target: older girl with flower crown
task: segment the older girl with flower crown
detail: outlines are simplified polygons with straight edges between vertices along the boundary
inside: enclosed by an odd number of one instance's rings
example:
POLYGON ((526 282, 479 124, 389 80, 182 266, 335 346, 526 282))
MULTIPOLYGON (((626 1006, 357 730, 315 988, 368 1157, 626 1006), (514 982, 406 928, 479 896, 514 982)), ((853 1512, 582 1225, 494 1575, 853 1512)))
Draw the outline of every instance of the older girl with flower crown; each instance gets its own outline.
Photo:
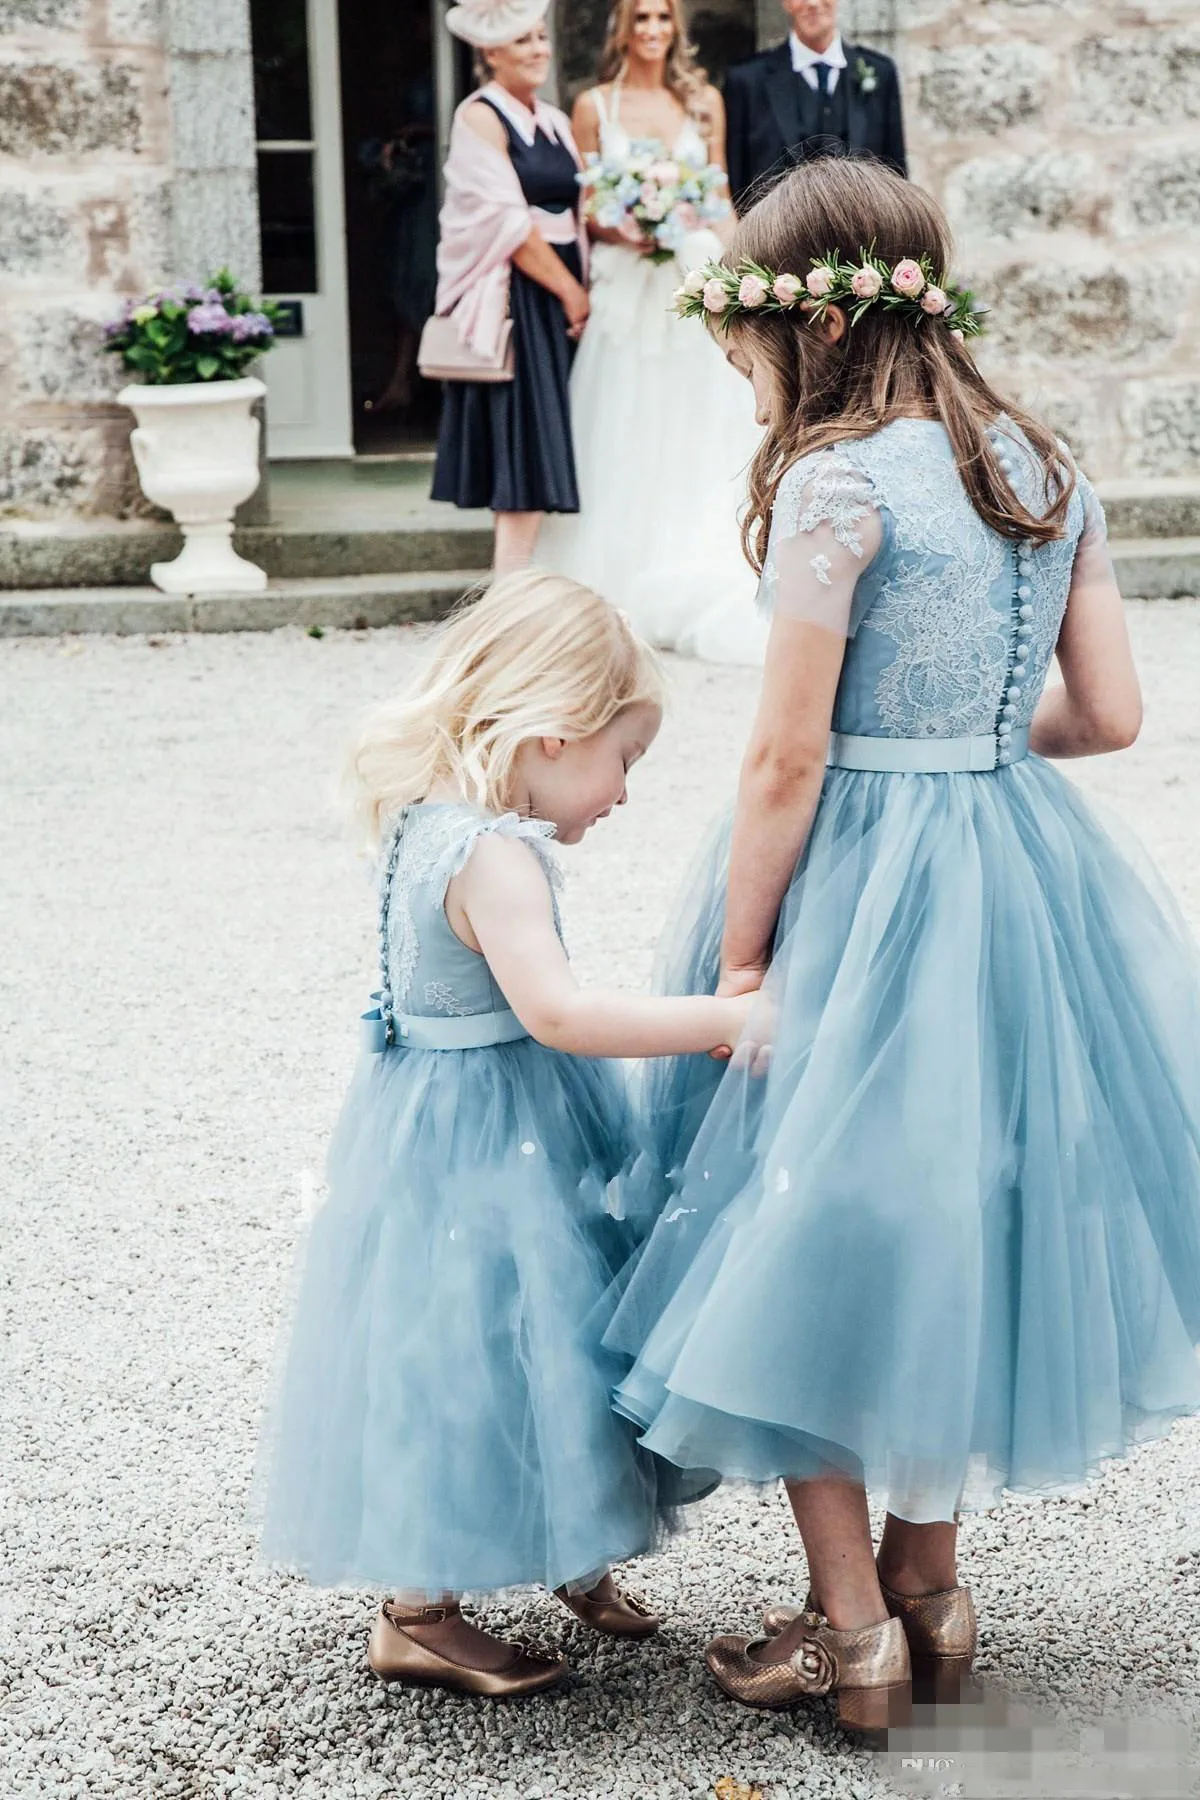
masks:
POLYGON ((380 1677, 500 1698, 531 1694, 560 1681, 566 1665, 503 1642, 462 1617, 460 1595, 536 1583, 552 1588, 585 1625, 614 1636, 647 1637, 659 1621, 614 1586, 609 1567, 650 1548, 661 1508, 688 1492, 642 1451, 608 1404, 616 1363, 599 1345, 600 1302, 633 1246, 607 1194, 633 1143, 624 1090, 609 1059, 709 1051, 737 1039, 747 998, 647 998, 575 984, 560 938, 551 837, 572 845, 626 798, 626 776, 658 732, 662 690, 651 655, 618 613, 592 592, 558 577, 523 574, 502 581, 447 626, 413 688, 369 720, 352 759, 357 805, 382 853, 379 920, 380 990, 367 1021, 368 1047, 331 1146, 328 1202, 314 1223, 274 1432, 264 1550, 322 1583, 391 1584, 397 1592, 374 1623, 368 1660, 380 1677))
POLYGON ((746 539, 774 618, 758 715, 743 766, 725 885, 719 862, 691 916, 674 975, 729 995, 763 990, 747 1036, 770 1044, 708 1085, 669 1064, 651 1090, 670 1196, 609 1334, 612 1346, 641 1352, 619 1395, 647 1447, 685 1467, 786 1484, 810 1568, 808 1606, 769 1608, 762 1638, 718 1637, 707 1656, 719 1684, 744 1703, 780 1707, 835 1690, 842 1724, 871 1731, 904 1714, 913 1689, 957 1693, 975 1653, 975 1610, 955 1570, 958 1515, 1011 1489, 1037 1493, 1072 1485, 1200 1403, 1200 981, 1187 937, 1049 760, 1124 748, 1140 729, 1140 697, 1097 498, 1061 443, 991 390, 968 350, 981 311, 948 281, 948 227, 928 196, 876 164, 826 159, 793 172, 746 216, 725 257, 680 295, 680 310, 712 321, 732 362, 753 383, 766 436, 753 466, 746 539), (866 1489, 887 1497, 882 1543, 872 1547, 866 1489))

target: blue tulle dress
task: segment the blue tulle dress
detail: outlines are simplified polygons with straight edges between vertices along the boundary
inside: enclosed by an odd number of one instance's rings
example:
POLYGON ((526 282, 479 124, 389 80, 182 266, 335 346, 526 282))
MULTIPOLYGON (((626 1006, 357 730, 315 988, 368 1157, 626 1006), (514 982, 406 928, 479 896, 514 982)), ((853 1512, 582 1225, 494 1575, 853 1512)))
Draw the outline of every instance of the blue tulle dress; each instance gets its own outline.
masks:
POLYGON ((486 831, 523 839, 556 877, 545 826, 513 816, 487 817, 464 805, 424 805, 407 808, 390 843, 381 885, 382 1003, 365 1022, 372 1040, 353 1081, 329 1154, 328 1195, 304 1251, 299 1297, 280 1393, 266 1436, 265 1554, 324 1584, 352 1582, 429 1595, 531 1584, 589 1586, 604 1569, 651 1547, 670 1501, 629 1423, 613 1414, 608 1397, 623 1365, 600 1347, 602 1301, 633 1247, 628 1227, 614 1215, 610 1186, 631 1151, 631 1114, 620 1066, 551 1051, 524 1033, 483 961, 453 934, 443 909, 447 885, 486 831))
MULTIPOLYGON (((1200 1404, 1200 983, 1194 950, 1170 903, 1099 825, 1073 785, 1026 743, 1071 588, 1110 578, 1101 509, 1081 477, 1063 543, 1015 546, 986 528, 972 509, 939 424, 905 419, 796 464, 781 484, 763 582, 767 602, 847 634, 828 769, 813 827, 782 906, 772 967, 752 1033, 774 1045, 766 1077, 688 1059, 648 1069, 646 1150, 630 1188, 630 1208, 660 1213, 607 1333, 609 1347, 637 1357, 617 1396, 648 1446, 680 1465, 758 1481, 841 1472, 869 1483, 899 1516, 925 1523, 995 1501, 1002 1490, 1061 1490, 1200 1404)), ((666 966, 670 990, 711 989, 717 975, 728 831, 710 847, 666 966)), ((1025 440, 1005 426, 994 439, 1019 493, 1037 507, 1039 471, 1025 440)))

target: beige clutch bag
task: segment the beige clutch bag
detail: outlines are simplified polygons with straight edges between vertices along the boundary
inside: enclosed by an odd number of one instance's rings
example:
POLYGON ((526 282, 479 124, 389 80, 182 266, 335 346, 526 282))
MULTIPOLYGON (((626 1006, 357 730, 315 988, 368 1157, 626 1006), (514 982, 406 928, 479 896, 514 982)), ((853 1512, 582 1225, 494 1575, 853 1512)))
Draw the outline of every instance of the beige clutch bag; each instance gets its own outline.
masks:
POLYGON ((511 319, 505 319, 501 327, 495 354, 491 357, 481 356, 462 342, 451 318, 435 316, 428 318, 422 332, 418 353, 418 367, 421 375, 429 380, 462 381, 493 383, 508 382, 513 379, 514 364, 511 319))

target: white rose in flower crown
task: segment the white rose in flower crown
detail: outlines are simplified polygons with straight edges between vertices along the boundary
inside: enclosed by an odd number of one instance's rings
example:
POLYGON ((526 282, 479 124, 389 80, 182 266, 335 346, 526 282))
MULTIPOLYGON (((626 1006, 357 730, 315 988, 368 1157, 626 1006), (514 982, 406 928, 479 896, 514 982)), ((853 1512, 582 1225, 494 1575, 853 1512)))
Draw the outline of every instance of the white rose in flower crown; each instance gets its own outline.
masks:
POLYGON ((816 299, 821 299, 827 296, 833 286, 833 274, 827 267, 818 267, 811 270, 805 278, 805 285, 810 296, 816 299))
POLYGON ((697 268, 689 271, 686 275, 680 292, 692 298, 698 298, 703 294, 706 283, 706 277, 702 268, 697 268))
POLYGON ((718 278, 714 277, 705 281, 702 291, 703 304, 706 310, 715 314, 724 312, 728 304, 728 297, 724 283, 718 278))
POLYGON ((740 304, 748 308, 757 308, 765 302, 768 292, 765 282, 755 274, 745 274, 740 281, 738 291, 738 299, 740 304))
POLYGON ((772 287, 773 296, 783 307, 793 306, 802 290, 800 280, 794 275, 783 273, 776 277, 772 287))
POLYGON ((903 259, 894 266, 890 282, 894 290, 907 297, 917 297, 926 285, 926 279, 918 263, 912 259, 903 259))
POLYGON ((920 307, 928 314, 935 315, 942 314, 950 308, 951 304, 944 291, 935 286, 928 286, 920 298, 920 307))
POLYGON ((882 286, 882 278, 878 271, 868 265, 855 270, 851 278, 851 289, 859 299, 874 299, 879 293, 882 286))

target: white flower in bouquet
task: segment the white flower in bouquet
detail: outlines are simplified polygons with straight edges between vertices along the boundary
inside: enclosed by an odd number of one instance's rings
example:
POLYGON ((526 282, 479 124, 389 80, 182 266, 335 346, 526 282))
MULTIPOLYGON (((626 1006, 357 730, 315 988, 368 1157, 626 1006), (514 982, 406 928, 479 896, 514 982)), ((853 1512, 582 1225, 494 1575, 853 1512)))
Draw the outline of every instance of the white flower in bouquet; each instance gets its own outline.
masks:
POLYGON ((634 143, 624 156, 590 156, 579 180, 583 188, 585 214, 603 229, 618 231, 633 241, 651 245, 647 253, 654 262, 668 261, 681 250, 688 233, 730 211, 725 173, 716 164, 695 165, 667 155, 663 145, 652 140, 634 143))

